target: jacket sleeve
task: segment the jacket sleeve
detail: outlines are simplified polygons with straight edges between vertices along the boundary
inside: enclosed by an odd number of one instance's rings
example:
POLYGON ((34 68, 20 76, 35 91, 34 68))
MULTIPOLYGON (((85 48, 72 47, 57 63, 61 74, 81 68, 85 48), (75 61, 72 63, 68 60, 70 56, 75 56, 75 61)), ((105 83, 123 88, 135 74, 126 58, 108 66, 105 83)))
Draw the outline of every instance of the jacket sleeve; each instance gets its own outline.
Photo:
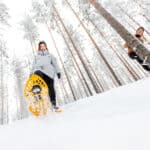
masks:
POLYGON ((30 75, 33 74, 33 70, 35 69, 36 63, 36 56, 34 56, 31 68, 30 73, 30 75))
POLYGON ((60 68, 58 64, 57 60, 53 55, 52 57, 52 64, 54 67, 56 71, 56 73, 60 73, 60 68))

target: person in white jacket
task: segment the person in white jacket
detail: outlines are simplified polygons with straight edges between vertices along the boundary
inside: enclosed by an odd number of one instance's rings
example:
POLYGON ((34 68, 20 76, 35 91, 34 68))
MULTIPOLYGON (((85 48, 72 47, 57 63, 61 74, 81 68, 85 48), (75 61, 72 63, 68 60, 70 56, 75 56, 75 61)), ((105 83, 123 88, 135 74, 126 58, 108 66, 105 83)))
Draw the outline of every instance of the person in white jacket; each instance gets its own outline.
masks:
POLYGON ((35 55, 33 61, 32 68, 30 72, 30 75, 34 74, 32 73, 39 75, 47 84, 49 90, 49 94, 50 100, 52 104, 52 107, 56 110, 54 111, 59 111, 59 108, 60 107, 56 106, 56 95, 54 85, 54 79, 56 74, 59 80, 61 78, 61 74, 59 66, 56 59, 53 55, 49 53, 46 42, 44 41, 40 41, 38 45, 38 51, 35 55))

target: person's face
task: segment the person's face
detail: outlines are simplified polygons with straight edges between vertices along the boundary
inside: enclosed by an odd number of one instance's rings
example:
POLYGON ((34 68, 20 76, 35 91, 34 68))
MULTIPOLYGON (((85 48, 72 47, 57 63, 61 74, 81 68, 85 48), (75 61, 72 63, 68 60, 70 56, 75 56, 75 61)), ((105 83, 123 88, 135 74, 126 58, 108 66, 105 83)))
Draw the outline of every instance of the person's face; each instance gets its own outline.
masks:
POLYGON ((144 31, 142 30, 144 29, 138 29, 136 32, 137 35, 143 36, 144 31))
POLYGON ((46 50, 46 48, 45 44, 40 44, 40 50, 46 50))

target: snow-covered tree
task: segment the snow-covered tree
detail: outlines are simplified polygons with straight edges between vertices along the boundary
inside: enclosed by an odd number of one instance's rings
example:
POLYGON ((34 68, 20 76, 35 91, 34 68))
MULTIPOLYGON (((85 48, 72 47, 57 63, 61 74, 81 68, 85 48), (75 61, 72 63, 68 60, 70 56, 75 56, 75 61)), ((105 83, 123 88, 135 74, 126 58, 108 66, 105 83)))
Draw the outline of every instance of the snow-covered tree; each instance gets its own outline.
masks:
POLYGON ((33 51, 33 55, 35 53, 36 49, 36 41, 38 40, 39 36, 38 30, 36 25, 32 18, 33 17, 31 17, 28 15, 24 15, 24 17, 20 24, 22 27, 23 33, 24 31, 24 39, 28 40, 30 43, 33 51))

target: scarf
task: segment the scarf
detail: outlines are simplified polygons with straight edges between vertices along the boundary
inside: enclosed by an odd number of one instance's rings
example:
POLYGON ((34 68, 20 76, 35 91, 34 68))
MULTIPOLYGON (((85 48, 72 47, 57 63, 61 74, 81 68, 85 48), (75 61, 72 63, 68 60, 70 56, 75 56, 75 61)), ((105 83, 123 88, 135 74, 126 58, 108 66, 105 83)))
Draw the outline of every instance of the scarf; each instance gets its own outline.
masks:
POLYGON ((39 52, 38 50, 38 55, 44 56, 49 54, 48 50, 40 50, 39 52))

